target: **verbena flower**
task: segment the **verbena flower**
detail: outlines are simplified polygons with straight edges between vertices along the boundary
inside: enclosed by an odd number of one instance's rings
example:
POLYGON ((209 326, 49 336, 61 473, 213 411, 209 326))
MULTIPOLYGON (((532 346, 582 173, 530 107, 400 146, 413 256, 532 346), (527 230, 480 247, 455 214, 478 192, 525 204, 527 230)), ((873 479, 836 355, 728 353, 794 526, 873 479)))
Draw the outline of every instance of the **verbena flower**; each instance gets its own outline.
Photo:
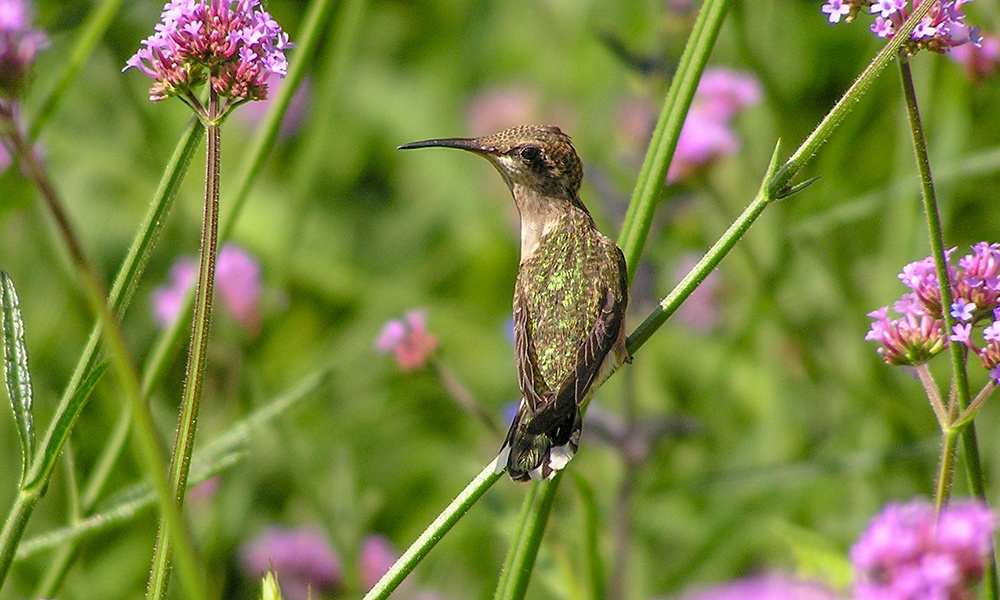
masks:
POLYGON ((366 537, 363 541, 359 557, 359 568, 361 582, 364 590, 370 590, 388 571, 400 556, 390 540, 380 535, 374 534, 366 537))
MULTIPOLYGON (((910 38, 901 48, 906 54, 911 55, 922 49, 944 54, 956 47, 968 44, 979 45, 981 37, 978 28, 968 26, 965 22, 965 15, 961 7, 970 0, 936 0, 935 4, 910 34, 910 38)), ((827 0, 820 11, 827 15, 830 23, 839 23, 841 19, 850 24, 862 12, 877 15, 870 29, 879 37, 890 39, 920 3, 916 0, 905 0, 827 0)))
POLYGON ((266 99, 268 77, 272 74, 285 75, 288 67, 284 51, 292 47, 287 35, 269 13, 260 8, 260 0, 176 0, 165 5, 155 33, 142 42, 143 47, 128 60, 124 69, 135 68, 155 80, 150 90, 150 100, 157 101, 173 96, 179 96, 189 102, 197 101, 194 90, 206 81, 219 96, 236 104, 248 100, 266 99))
POLYGON ((239 246, 226 243, 219 251, 215 274, 216 282, 216 292, 221 297, 223 305, 236 320, 248 331, 255 332, 259 329, 259 306, 263 290, 260 264, 253 256, 239 246))
POLYGON ((751 576, 682 595, 680 600, 835 600, 839 598, 838 594, 821 584, 797 579, 783 573, 772 573, 751 576))
MULTIPOLYGON (((699 333, 706 333, 716 328, 720 320, 721 277, 718 271, 713 269, 677 310, 675 317, 679 323, 699 333)), ((698 262, 700 255, 692 253, 681 258, 679 265, 674 272, 675 281, 680 282, 698 262)))
POLYGON ((470 99, 467 110, 467 120, 470 130, 476 132, 488 132, 497 131, 519 124, 545 121, 537 89, 524 85, 515 84, 510 86, 485 89, 470 99))
MULTIPOLYGON (((898 277, 911 291, 894 304, 894 310, 902 316, 890 319, 888 306, 868 314, 874 319, 866 339, 880 343, 879 353, 889 364, 911 366, 923 364, 947 347, 950 342, 962 343, 977 355, 994 380, 1000 381, 992 372, 1000 363, 1000 261, 1000 245, 982 242, 972 246, 972 252, 958 260, 958 266, 948 265, 952 302, 948 312, 957 322, 953 331, 945 333, 943 311, 937 275, 932 258, 928 258, 906 265, 898 277)), ((955 249, 951 249, 945 254, 949 260, 955 249)))
POLYGON ((27 84, 30 71, 38 52, 47 46, 48 38, 42 31, 32 28, 33 8, 26 0, 0 0, 0 98, 16 98, 22 94, 27 84))
POLYGON ((194 287, 197 277, 197 262, 189 257, 178 260, 171 268, 169 274, 169 282, 155 289, 150 297, 155 320, 164 328, 171 326, 178 317, 186 294, 194 287))
MULTIPOLYGON (((309 78, 303 78, 290 100, 278 130, 279 137, 286 139, 296 135, 306 116, 310 102, 311 84, 309 78)), ((271 107, 271 101, 278 93, 285 82, 283 77, 272 72, 268 79, 268 97, 262 101, 250 103, 235 114, 236 118, 251 128, 260 125, 271 107)))
POLYGON ((404 371, 409 372, 423 368, 438 345, 438 339, 430 333, 426 326, 426 317, 423 311, 415 310, 406 313, 402 319, 389 321, 383 327, 375 343, 375 347, 380 353, 393 353, 399 366, 404 371))
POLYGON ((284 596, 288 600, 305 600, 310 597, 310 588, 314 592, 311 597, 316 597, 315 592, 330 592, 339 585, 342 575, 342 565, 339 557, 320 532, 310 528, 292 529, 270 528, 242 549, 241 563, 245 572, 252 577, 260 577, 272 569, 278 576, 284 596))
POLYGON ((871 312, 868 316, 875 319, 865 339, 878 342, 882 345, 877 351, 889 365, 917 366, 925 363, 947 347, 947 341, 943 331, 943 321, 926 315, 917 315, 910 312, 904 313, 902 318, 888 319, 888 307, 871 312))
POLYGON ((13 159, 10 153, 7 148, 6 144, 0 142, 0 174, 3 174, 9 168, 13 161, 13 159))
MULTIPOLYGON (((233 244, 226 244, 220 249, 216 263, 215 290, 224 307, 243 328, 252 333, 256 333, 260 325, 259 305, 263 290, 261 269, 257 260, 245 250, 233 244)), ((194 286, 197 278, 197 264, 194 259, 187 257, 178 260, 170 269, 170 281, 154 290, 151 299, 155 319, 163 327, 170 327, 178 317, 184 298, 194 286)))
POLYGON ((992 76, 996 73, 1000 56, 1000 38, 994 35, 983 35, 980 45, 966 44, 955 47, 949 54, 949 57, 962 66, 970 79, 977 82, 992 76))
POLYGON ((905 504, 889 504, 875 517, 851 551, 851 560, 855 571, 854 600, 964 600, 972 598, 971 587, 982 578, 985 558, 990 549, 996 524, 995 517, 986 505, 977 501, 955 502, 945 507, 937 517, 933 505, 925 501, 918 500, 905 504))
POLYGON ((668 169, 667 182, 672 183, 687 177, 697 169, 739 149, 740 140, 730 127, 731 120, 739 111, 758 102, 761 96, 761 85, 752 75, 724 68, 707 69, 699 84, 690 109, 680 134, 672 161, 668 169))

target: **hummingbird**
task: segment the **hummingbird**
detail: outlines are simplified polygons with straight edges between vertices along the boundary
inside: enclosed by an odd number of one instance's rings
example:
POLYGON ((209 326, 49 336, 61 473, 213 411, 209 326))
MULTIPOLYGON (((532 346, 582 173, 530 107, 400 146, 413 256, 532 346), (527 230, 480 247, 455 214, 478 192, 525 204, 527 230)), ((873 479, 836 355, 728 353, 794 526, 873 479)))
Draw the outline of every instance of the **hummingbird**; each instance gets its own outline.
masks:
POLYGON ((522 399, 496 461, 497 473, 506 468, 512 480, 551 479, 577 452, 582 428, 581 409, 592 385, 629 360, 624 342, 624 325, 628 294, 626 265, 623 253, 613 241, 598 231, 592 217, 578 195, 584 169, 569 137, 556 126, 516 126, 485 137, 433 139, 405 144, 398 149, 434 147, 458 148, 483 156, 498 170, 511 192, 520 217, 520 258, 513 294, 513 326, 516 363, 522 399))

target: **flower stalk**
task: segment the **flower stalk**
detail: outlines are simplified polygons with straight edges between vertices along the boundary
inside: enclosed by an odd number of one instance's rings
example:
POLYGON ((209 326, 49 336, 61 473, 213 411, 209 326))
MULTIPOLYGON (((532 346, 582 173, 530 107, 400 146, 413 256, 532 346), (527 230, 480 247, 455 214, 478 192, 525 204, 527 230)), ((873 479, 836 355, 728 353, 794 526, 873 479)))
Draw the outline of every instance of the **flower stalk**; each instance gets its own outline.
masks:
MULTIPOLYGON (((220 148, 221 135, 219 95, 210 87, 206 119, 204 123, 206 131, 206 180, 198 281, 196 287, 193 325, 181 409, 169 475, 169 480, 175 504, 179 511, 183 504, 193 451, 204 378, 211 321, 218 239, 220 168, 221 163, 220 148)), ((148 599, 165 598, 169 579, 171 557, 170 538, 171 523, 161 521, 157 535, 147 595, 148 599)))
MULTIPOLYGON (((943 233, 927 148, 908 56, 900 54, 898 62, 900 77, 921 186, 921 194, 938 284, 942 317, 947 331, 955 332, 956 320, 952 310, 952 281, 949 271, 943 233)), ((947 504, 951 489, 956 435, 961 434, 969 486, 974 496, 986 502, 985 482, 974 422, 971 418, 958 420, 954 410, 949 410, 949 423, 942 427, 942 452, 934 503, 938 511, 947 504)), ((952 362, 953 386, 957 408, 964 413, 970 408, 970 392, 966 362, 968 354, 966 345, 953 343, 949 345, 952 362)), ((984 576, 989 598, 996 600, 1000 594, 995 550, 991 547, 986 560, 984 576)))

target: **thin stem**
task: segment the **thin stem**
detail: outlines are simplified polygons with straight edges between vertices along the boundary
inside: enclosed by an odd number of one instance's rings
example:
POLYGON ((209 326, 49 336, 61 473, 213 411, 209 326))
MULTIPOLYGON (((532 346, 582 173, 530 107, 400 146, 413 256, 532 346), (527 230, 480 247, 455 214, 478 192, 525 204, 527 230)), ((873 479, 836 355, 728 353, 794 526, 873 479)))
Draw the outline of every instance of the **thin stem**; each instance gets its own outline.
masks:
POLYGON ((527 529, 527 524, 540 488, 536 485, 532 485, 523 500, 517 523, 510 541, 510 546, 499 576, 497 587, 494 594, 495 598, 503 598, 507 593, 517 559, 518 551, 522 545, 522 539, 527 529))
POLYGON ((991 379, 987 383, 977 395, 970 404, 953 423, 953 427, 958 428, 964 427, 967 423, 973 419, 982 405, 988 398, 996 388, 997 384, 991 379))
POLYGON ((501 476, 503 472, 496 472, 492 462, 486 466, 425 530, 402 555, 390 569, 364 597, 363 600, 384 600, 396 589, 413 569, 458 521, 501 476))
POLYGON ((472 394, 453 373, 437 354, 431 356, 430 362, 443 387, 461 408, 481 422, 491 432, 498 435, 503 433, 502 429, 495 417, 485 410, 472 394))
POLYGON ((952 428, 946 427, 942 430, 942 444, 934 496, 935 508, 938 514, 947 503, 950 496, 951 486, 953 481, 954 461, 958 432, 952 428))
POLYGON ((769 182, 773 174, 776 164, 778 148, 776 148, 770 166, 758 193, 751 203, 704 256, 658 306, 633 332, 626 341, 627 350, 630 357, 638 350, 710 273, 742 237, 774 198, 767 196, 769 182))
MULTIPOLYGON (((951 334, 956 322, 951 314, 952 295, 942 226, 932 178, 928 154, 908 57, 901 55, 898 64, 917 165, 920 177, 922 197, 932 252, 938 279, 942 311, 946 332, 951 334)), ((961 428, 966 470, 970 488, 975 496, 985 501, 985 483, 974 423, 969 419, 961 428)), ((970 405, 970 390, 966 367, 966 355, 961 344, 952 343, 950 347, 953 370, 953 383, 957 396, 958 408, 964 412, 970 405)), ((995 551, 991 550, 986 566, 985 578, 990 599, 997 599, 999 592, 995 551)), ((939 500, 941 506, 946 502, 951 485, 944 486, 939 482, 938 489, 945 496, 939 500)), ((954 471, 940 473, 951 478, 954 471)), ((947 457, 942 456, 942 464, 947 457)))
POLYGON ((41 496, 41 490, 36 488, 21 489, 17 495, 4 523, 3 528, 0 532, 0 588, 5 579, 15 555, 18 545, 22 538, 27 524, 36 505, 41 496))
MULTIPOLYGON (((194 443, 205 371, 212 307, 218 239, 221 129, 219 122, 219 96, 209 85, 208 118, 205 122, 207 147, 205 196, 200 261, 191 338, 180 416, 170 468, 170 484, 178 510, 183 506, 194 443)), ((161 599, 166 597, 171 561, 170 535, 171 523, 161 520, 153 557, 153 564, 147 594, 147 599, 161 599)))
POLYGON ((564 471, 560 471, 549 481, 540 481, 533 484, 540 489, 533 497, 534 502, 518 538, 519 544, 511 549, 513 557, 505 589, 494 596, 495 600, 519 600, 525 597, 526 592, 551 510, 554 504, 556 493, 563 478, 564 471))
MULTIPOLYGON (((175 525, 175 540, 179 546, 182 565, 181 579, 186 591, 194 598, 206 598, 202 579, 196 575, 192 544, 187 528, 183 526, 179 511, 172 505, 163 466, 165 462, 162 449, 148 407, 141 400, 138 372, 131 358, 120 323, 109 306, 106 288, 85 253, 82 245, 63 207, 63 203, 39 158, 16 123, 10 104, 0 103, 0 117, 8 123, 7 137, 27 174, 32 179, 57 225, 57 229, 68 249, 72 262, 83 280, 85 296, 104 334, 104 339, 111 357, 111 362, 134 417, 136 451, 138 461, 151 479, 159 497, 163 519, 175 525)), ((0 585, 5 581, 11 559, 36 502, 47 486, 48 478, 40 481, 33 468, 27 482, 18 497, 9 518, 16 521, 5 524, 4 536, 0 538, 0 585)))
MULTIPOLYGON (((177 189, 185 173, 194 149, 200 141, 203 130, 198 122, 194 118, 177 145, 148 211, 114 281, 107 303, 117 314, 123 314, 130 303, 135 286, 143 271, 177 189)), ((43 487, 48 484, 55 461, 75 422, 86 403, 86 394, 81 394, 82 388, 94 382, 106 368, 97 351, 102 327, 97 323, 78 362, 44 438, 43 451, 38 453, 32 467, 32 484, 43 487)), ((114 428, 115 432, 85 488, 82 500, 85 513, 92 509, 116 459, 128 438, 128 429, 132 419, 130 410, 126 407, 114 428)), ((54 558, 38 589, 37 597, 50 597, 55 595, 77 552, 76 547, 67 547, 54 558)), ((148 398, 148 387, 144 385, 143 398, 148 398)))
POLYGON ((929 400, 930 404, 942 429, 948 427, 951 422, 951 418, 941 400, 940 394, 932 375, 925 363, 916 367, 915 370, 924 388, 929 400))
POLYGON ((682 127, 699 81, 724 20, 730 0, 708 0, 702 7, 681 57, 678 68, 667 94, 638 178, 619 237, 619 242, 626 259, 629 282, 633 278, 651 225, 653 216, 682 127))

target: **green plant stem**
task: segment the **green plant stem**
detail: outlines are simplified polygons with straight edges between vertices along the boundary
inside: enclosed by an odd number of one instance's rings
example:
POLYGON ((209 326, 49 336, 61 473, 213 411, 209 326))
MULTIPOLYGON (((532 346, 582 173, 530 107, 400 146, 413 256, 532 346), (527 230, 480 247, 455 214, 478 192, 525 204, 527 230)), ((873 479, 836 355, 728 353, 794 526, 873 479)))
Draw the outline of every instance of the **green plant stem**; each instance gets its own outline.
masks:
POLYGON ((701 76, 722 25, 731 0, 708 0, 703 4, 681 57, 678 68, 668 91, 635 186, 618 241, 626 259, 629 282, 633 278, 650 228, 658 199, 662 191, 667 172, 685 119, 701 76))
MULTIPOLYGON (((928 230, 930 245, 938 279, 945 330, 948 334, 954 330, 955 320, 951 313, 952 296, 943 231, 931 171, 929 158, 908 57, 900 56, 898 65, 919 176, 921 183, 921 193, 928 230)), ((968 483, 973 495, 986 502, 985 483, 974 421, 970 419, 955 427, 949 427, 944 432, 946 439, 956 431, 961 432, 968 483)), ((971 395, 966 367, 966 353, 963 345, 954 343, 949 345, 952 362, 953 379, 959 409, 963 412, 969 407, 971 395)), ((1000 589, 998 582, 995 550, 991 548, 989 558, 986 562, 985 578, 989 598, 997 600, 1000 589)), ((945 484, 939 481, 937 491, 945 495, 936 501, 939 508, 946 505, 951 486, 950 481, 945 484)), ((945 471, 943 466, 939 476, 953 477, 953 469, 945 471)), ((942 455, 941 464, 954 462, 942 455)), ((949 449, 943 444, 942 453, 949 449)))
MULTIPOLYGON (((349 118, 350 111, 344 110, 343 89, 352 65, 353 50, 362 30, 368 0, 346 0, 338 5, 335 18, 326 20, 324 25, 329 40, 321 69, 315 69, 311 110, 316 114, 339 115, 339 118, 327 118, 315 120, 288 162, 292 167, 288 180, 293 184, 288 191, 286 208, 290 219, 276 259, 276 264, 288 264, 302 239, 312 201, 320 192, 317 184, 329 161, 338 161, 343 147, 329 144, 329 140, 336 136, 343 126, 342 119, 349 118)), ((288 279, 295 276, 291 268, 278 275, 286 278, 285 282, 277 281, 276 285, 286 284, 288 279)))
POLYGON ((501 598, 507 593, 510 583, 517 553, 513 550, 521 547, 521 540, 527 529, 527 524, 540 487, 532 484, 522 503, 517 522, 511 537, 510 547, 501 570, 495 594, 495 598, 501 598))
MULTIPOLYGON (((205 598, 202 580, 196 575, 192 544, 188 532, 171 502, 164 471, 163 451, 148 408, 141 400, 138 373, 132 360, 119 322, 107 302, 107 291, 87 257, 54 186, 41 162, 14 120, 13 113, 4 112, 3 118, 8 121, 8 138, 25 171, 35 184, 55 222, 59 233, 67 247, 73 264, 82 279, 85 295, 101 329, 119 382, 132 410, 134 421, 137 459, 158 492, 163 519, 175 525, 175 536, 182 565, 181 579, 186 591, 194 598, 205 598)), ((10 527, 4 526, 5 536, 0 535, 0 585, 4 582, 23 530, 35 506, 47 487, 48 477, 40 480, 33 469, 16 500, 10 516, 14 520, 10 527)), ((54 468, 55 457, 51 457, 52 461, 50 469, 54 468)))
POLYGON ((966 422, 973 419, 983 404, 997 387, 997 383, 991 380, 986 383, 984 387, 977 395, 966 409, 955 420, 951 425, 957 428, 965 426, 966 422))
POLYGON ((708 275, 741 238, 774 198, 768 195, 768 184, 775 171, 778 150, 777 146, 759 192, 751 203, 695 266, 660 303, 659 307, 650 314, 633 332, 627 339, 626 344, 629 355, 633 355, 653 334, 708 275))
MULTIPOLYGON (((207 146, 205 196, 202 235, 196 296, 191 338, 180 416, 170 468, 169 480, 178 511, 183 505, 194 445, 205 370, 212 310, 218 237, 220 169, 221 114, 218 93, 209 86, 208 117, 205 122, 207 146)), ((170 537, 173 524, 165 520, 161 520, 157 536, 147 597, 151 599, 165 599, 169 580, 171 558, 170 537)))
POLYGON ((15 498, 14 503, 8 513, 0 534, 0 588, 5 580, 16 552, 19 543, 22 538, 29 519, 42 494, 43 490, 37 488, 21 489, 15 498))
POLYGON ((600 600, 607 597, 605 578, 600 550, 600 510, 597 503, 592 486, 581 476, 571 473, 580 498, 581 510, 583 514, 583 526, 584 554, 587 574, 586 576, 589 600, 600 600))
POLYGON ((934 499, 936 511, 939 512, 947 504, 950 494, 950 489, 953 481, 954 461, 958 431, 945 427, 942 431, 941 451, 937 476, 934 499))
POLYGON ((494 600, 511 600, 524 598, 537 556, 548 519, 555 501, 556 493, 564 475, 564 471, 560 471, 549 481, 540 481, 532 484, 540 489, 537 494, 528 496, 533 502, 518 538, 518 543, 509 550, 513 555, 506 585, 502 591, 499 588, 494 600))
POLYGON ((425 530, 410 546, 389 570, 365 596, 362 600, 384 600, 396 589, 413 569, 458 521, 504 473, 495 471, 494 462, 486 466, 425 530))
POLYGON ((916 366, 915 370, 925 390, 932 408, 938 421, 939 425, 942 429, 948 426, 953 416, 949 414, 942 402, 939 391, 931 373, 926 364, 916 366))

